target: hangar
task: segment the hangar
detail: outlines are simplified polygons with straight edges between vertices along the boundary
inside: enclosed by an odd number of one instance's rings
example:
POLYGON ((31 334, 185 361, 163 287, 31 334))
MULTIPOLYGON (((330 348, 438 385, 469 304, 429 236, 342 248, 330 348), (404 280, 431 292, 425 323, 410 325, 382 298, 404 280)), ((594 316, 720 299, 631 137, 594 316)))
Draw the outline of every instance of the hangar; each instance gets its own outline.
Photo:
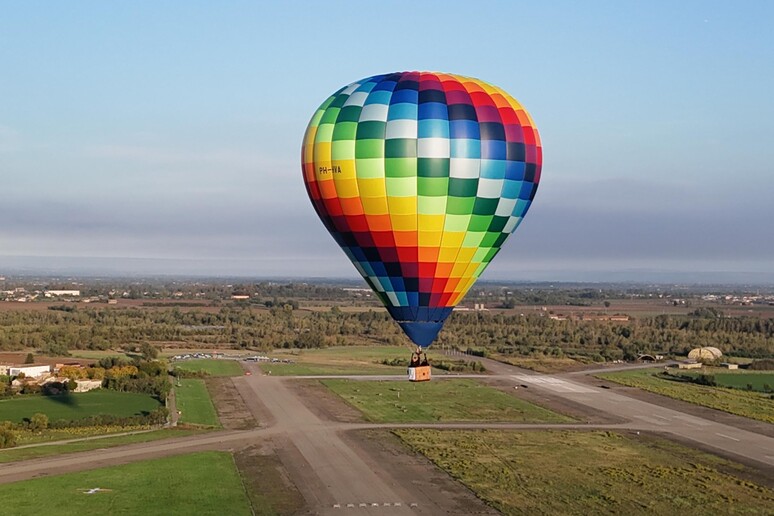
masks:
POLYGON ((722 356, 722 352, 718 348, 714 347, 699 347, 691 350, 688 354, 688 359, 700 361, 714 361, 720 359, 722 356))

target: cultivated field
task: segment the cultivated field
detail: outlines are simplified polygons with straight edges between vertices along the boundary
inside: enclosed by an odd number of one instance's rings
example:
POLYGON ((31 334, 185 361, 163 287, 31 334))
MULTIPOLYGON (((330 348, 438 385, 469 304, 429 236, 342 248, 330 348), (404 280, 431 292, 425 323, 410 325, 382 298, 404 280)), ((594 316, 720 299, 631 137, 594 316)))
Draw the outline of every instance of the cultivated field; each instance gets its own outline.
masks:
POLYGON ((12 514, 51 514, 62 515, 107 514, 176 515, 253 515, 231 453, 221 452, 202 452, 58 476, 0 485, 0 506, 11 509, 12 514))
POLYGON ((427 456, 440 467, 475 491, 477 495, 505 514, 644 514, 673 514, 698 515, 739 513, 769 515, 774 504, 774 491, 743 478, 745 469, 738 464, 658 438, 643 435, 634 437, 611 432, 555 431, 470 431, 414 429, 394 431, 413 449, 427 456))
POLYGON ((36 413, 44 413, 51 422, 58 420, 76 420, 96 415, 107 414, 123 417, 138 415, 151 412, 161 406, 158 400, 147 394, 120 392, 104 389, 99 389, 88 392, 54 396, 23 396, 0 400, 0 421, 6 420, 18 423, 36 413))
POLYGON ((637 388, 699 405, 766 422, 774 423, 774 401, 769 394, 765 394, 721 387, 713 387, 660 378, 656 375, 664 370, 658 369, 625 371, 599 374, 598 378, 637 388))
MULTIPOLYGON (((79 354, 73 357, 66 357, 46 356, 36 352, 37 351, 33 349, 21 352, 0 352, 0 363, 13 364, 23 364, 29 352, 33 353, 35 365, 52 365, 64 362, 76 362, 85 365, 93 364, 94 360, 85 356, 90 353, 85 350, 83 355, 79 354)), ((122 354, 118 352, 91 352, 94 353, 100 353, 104 356, 122 354)))
POLYGON ((446 380, 417 384, 404 381, 377 381, 321 380, 325 385, 363 413, 368 421, 397 423, 412 422, 442 422, 465 421, 538 423, 564 423, 575 422, 572 418, 559 414, 473 381, 464 379, 454 380, 446 380))
POLYGON ((219 421, 212 401, 204 381, 200 379, 179 379, 176 383, 176 400, 177 408, 181 413, 179 422, 184 423, 211 426, 219 426, 219 421))
POLYGON ((122 351, 116 350, 76 350, 70 350, 71 357, 61 358, 56 359, 60 362, 65 361, 70 362, 72 358, 81 359, 88 359, 92 361, 97 361, 103 358, 113 357, 117 357, 128 360, 131 359, 130 355, 122 351))

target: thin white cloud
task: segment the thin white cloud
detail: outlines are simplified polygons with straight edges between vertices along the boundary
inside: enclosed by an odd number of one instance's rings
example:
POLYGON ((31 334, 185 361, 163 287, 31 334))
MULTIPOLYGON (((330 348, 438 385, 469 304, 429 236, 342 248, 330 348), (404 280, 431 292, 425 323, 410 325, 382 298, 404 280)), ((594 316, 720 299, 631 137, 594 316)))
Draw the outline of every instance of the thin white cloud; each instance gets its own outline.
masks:
POLYGON ((220 170, 259 170, 278 174, 289 166, 289 161, 257 152, 238 149, 217 148, 207 149, 190 149, 132 144, 104 144, 87 146, 82 150, 85 157, 109 160, 118 160, 139 162, 150 165, 175 166, 182 165, 202 167, 216 167, 220 170))

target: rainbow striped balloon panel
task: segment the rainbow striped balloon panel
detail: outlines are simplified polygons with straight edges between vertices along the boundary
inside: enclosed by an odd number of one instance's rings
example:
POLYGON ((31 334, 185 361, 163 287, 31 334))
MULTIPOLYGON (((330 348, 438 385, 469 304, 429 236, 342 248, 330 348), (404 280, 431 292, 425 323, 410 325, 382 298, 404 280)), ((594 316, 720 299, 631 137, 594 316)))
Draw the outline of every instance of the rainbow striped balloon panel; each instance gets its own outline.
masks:
POLYGON ((412 71, 373 76, 350 84, 330 96, 314 114, 305 133, 302 150, 303 172, 307 191, 320 218, 358 270, 411 338, 422 346, 430 344, 453 307, 458 304, 526 214, 540 181, 542 154, 538 133, 530 116, 518 102, 501 89, 476 79, 450 74, 412 71))

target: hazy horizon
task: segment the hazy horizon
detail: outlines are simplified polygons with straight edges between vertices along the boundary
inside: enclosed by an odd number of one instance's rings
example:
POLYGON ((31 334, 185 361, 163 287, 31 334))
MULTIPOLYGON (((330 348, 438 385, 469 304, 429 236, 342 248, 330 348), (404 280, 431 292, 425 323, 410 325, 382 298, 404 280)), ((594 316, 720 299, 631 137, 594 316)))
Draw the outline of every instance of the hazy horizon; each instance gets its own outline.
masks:
MULTIPOLYGON (((307 268, 302 267, 294 274, 276 272, 283 269, 257 268, 252 260, 239 261, 100 257, 16 257, 0 256, 0 276, 37 276, 48 277, 67 276, 87 278, 191 278, 259 280, 312 280, 361 283, 367 285, 354 268, 345 261, 351 270, 339 267, 338 260, 333 260, 330 272, 307 273, 307 268)), ((488 282, 533 283, 602 283, 662 284, 753 286, 774 286, 774 273, 732 270, 720 271, 691 271, 647 268, 627 269, 566 270, 558 272, 551 267, 543 269, 522 268, 517 271, 499 270, 490 271, 481 281, 488 282)))

